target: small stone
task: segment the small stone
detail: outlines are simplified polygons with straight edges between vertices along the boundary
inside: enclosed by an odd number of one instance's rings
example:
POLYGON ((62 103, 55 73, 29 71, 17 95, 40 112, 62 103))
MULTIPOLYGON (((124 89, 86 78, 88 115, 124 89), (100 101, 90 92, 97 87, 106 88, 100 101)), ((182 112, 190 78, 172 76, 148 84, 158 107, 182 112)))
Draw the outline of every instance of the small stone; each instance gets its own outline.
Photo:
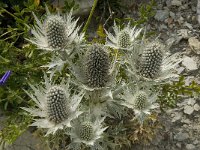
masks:
POLYGON ((180 74, 186 69, 184 67, 180 67, 176 69, 177 73, 180 74))
POLYGON ((153 17, 158 21, 163 21, 169 17, 169 11, 167 10, 157 10, 156 15, 153 17))
POLYGON ((192 37, 188 39, 188 42, 190 47, 196 54, 200 54, 200 41, 194 37, 192 37))
POLYGON ((192 143, 196 145, 200 143, 198 142, 200 141, 196 140, 192 143))
POLYGON ((172 0, 171 3, 172 6, 181 6, 182 4, 183 3, 179 0, 172 0))
POLYGON ((193 106, 186 105, 184 108, 184 113, 189 115, 193 113, 194 111, 194 110, 193 106))
POLYGON ((188 133, 184 133, 180 132, 174 136, 174 139, 180 142, 185 140, 189 138, 189 137, 188 133))
POLYGON ((193 98, 190 98, 188 101, 188 105, 189 105, 193 106, 196 102, 197 101, 193 98))
POLYGON ((172 117, 172 122, 175 122, 181 119, 183 115, 180 111, 180 114, 179 112, 175 112, 173 118, 172 117))
POLYGON ((192 144, 187 144, 186 147, 187 150, 194 150, 195 148, 196 147, 192 144))
POLYGON ((194 110, 197 111, 199 111, 200 110, 200 106, 197 104, 194 105, 194 110))
POLYGON ((198 69, 196 61, 194 61, 194 59, 190 57, 186 56, 184 57, 182 62, 183 66, 185 66, 188 71, 193 71, 198 69))
POLYGON ((172 17, 174 20, 175 18, 175 13, 171 11, 170 12, 169 14, 171 18, 172 17))
POLYGON ((178 32, 176 33, 184 39, 188 39, 189 37, 189 30, 187 29, 181 29, 177 31, 178 32))

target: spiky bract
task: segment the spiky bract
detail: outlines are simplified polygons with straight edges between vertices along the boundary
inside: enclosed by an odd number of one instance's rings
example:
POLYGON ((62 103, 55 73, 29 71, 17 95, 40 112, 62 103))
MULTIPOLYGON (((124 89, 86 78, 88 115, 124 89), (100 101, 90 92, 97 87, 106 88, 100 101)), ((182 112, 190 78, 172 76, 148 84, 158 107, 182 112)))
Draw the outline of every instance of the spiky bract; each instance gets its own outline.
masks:
POLYGON ((101 88, 106 86, 108 82, 110 77, 109 76, 110 62, 108 54, 104 49, 103 45, 97 44, 95 44, 90 46, 86 54, 84 62, 84 69, 86 81, 86 85, 91 88, 101 88))

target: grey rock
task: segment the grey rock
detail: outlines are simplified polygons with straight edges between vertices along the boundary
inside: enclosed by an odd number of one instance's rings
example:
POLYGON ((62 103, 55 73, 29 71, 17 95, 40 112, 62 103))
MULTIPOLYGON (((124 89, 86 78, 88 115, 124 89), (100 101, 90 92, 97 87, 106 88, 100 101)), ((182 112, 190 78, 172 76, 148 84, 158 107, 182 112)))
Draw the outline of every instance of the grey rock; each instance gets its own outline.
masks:
POLYGON ((189 138, 189 134, 188 133, 184 133, 180 132, 174 136, 174 139, 180 142, 185 140, 189 138))
POLYGON ((171 3, 172 6, 181 6, 182 5, 182 1, 180 0, 172 0, 171 3))
POLYGON ((186 147, 187 150, 194 150, 195 148, 196 147, 192 144, 187 144, 186 147))
POLYGON ((198 69, 196 61, 192 58, 187 56, 184 57, 182 62, 183 66, 185 66, 188 71, 193 71, 198 69))
POLYGON ((197 101, 193 98, 189 98, 191 99, 188 99, 188 105, 189 105, 193 106, 196 102, 197 101))
POLYGON ((169 17, 169 11, 167 10, 157 10, 156 15, 155 14, 154 18, 159 21, 163 21, 169 17))
POLYGON ((199 104, 195 104, 194 106, 194 110, 197 111, 199 111, 200 109, 200 108, 199 104))
POLYGON ((190 115, 194 112, 194 110, 193 106, 186 105, 184 108, 184 113, 190 115))
POLYGON ((189 45, 192 50, 197 54, 200 54, 200 41, 195 37, 190 37, 188 40, 189 45))

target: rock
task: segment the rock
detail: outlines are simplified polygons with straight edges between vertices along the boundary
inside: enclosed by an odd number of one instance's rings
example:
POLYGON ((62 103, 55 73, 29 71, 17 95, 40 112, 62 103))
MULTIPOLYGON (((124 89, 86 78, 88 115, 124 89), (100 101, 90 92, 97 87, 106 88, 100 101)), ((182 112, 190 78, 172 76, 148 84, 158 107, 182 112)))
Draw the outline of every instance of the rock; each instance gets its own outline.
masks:
POLYGON ((189 137, 188 133, 184 133, 180 132, 174 136, 174 139, 180 142, 185 140, 189 138, 189 137))
POLYGON ((156 15, 155 14, 154 18, 159 21, 163 21, 169 17, 169 11, 167 10, 157 10, 156 15))
POLYGON ((182 4, 183 3, 179 0, 172 0, 171 3, 172 6, 181 6, 182 4))
POLYGON ((187 150, 194 150, 195 148, 196 147, 192 144, 187 144, 186 147, 187 150))
POLYGON ((193 58, 186 56, 184 57, 182 62, 183 66, 185 66, 188 71, 193 71, 198 69, 197 64, 193 59, 193 58))
POLYGON ((189 115, 193 113, 194 111, 194 110, 193 106, 186 105, 184 108, 184 113, 189 115))
POLYGON ((189 30, 187 29, 181 29, 177 31, 178 32, 176 33, 184 39, 188 39, 189 37, 189 30))
POLYGON ((177 73, 180 74, 186 69, 184 67, 180 67, 176 69, 177 73))
POLYGON ((200 106, 197 104, 196 104, 193 106, 195 111, 199 111, 200 110, 200 106))
POLYGON ((188 99, 188 105, 189 105, 193 106, 196 102, 197 101, 193 98, 189 98, 191 99, 188 99))
POLYGON ((175 122, 181 119, 183 115, 183 113, 179 112, 175 112, 174 115, 173 119, 172 117, 172 122, 175 122))
POLYGON ((200 41, 194 37, 192 37, 188 39, 188 42, 190 47, 196 54, 200 54, 200 41))

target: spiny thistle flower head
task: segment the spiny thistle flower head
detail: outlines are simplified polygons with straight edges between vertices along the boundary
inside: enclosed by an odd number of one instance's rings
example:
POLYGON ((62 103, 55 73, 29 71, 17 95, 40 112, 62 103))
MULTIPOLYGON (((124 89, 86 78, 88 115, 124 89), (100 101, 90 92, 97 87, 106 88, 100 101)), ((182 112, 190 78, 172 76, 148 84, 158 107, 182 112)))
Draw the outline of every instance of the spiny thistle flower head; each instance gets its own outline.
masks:
POLYGON ((78 19, 74 20, 72 16, 72 11, 66 15, 62 15, 58 13, 56 14, 51 14, 48 9, 46 6, 46 9, 47 13, 45 19, 41 22, 33 12, 33 14, 36 21, 36 25, 31 29, 31 31, 34 37, 32 39, 28 39, 31 43, 35 44, 38 48, 51 51, 60 50, 64 50, 68 52, 69 50, 70 49, 74 49, 71 47, 80 46, 82 42, 84 37, 84 33, 79 34, 80 26, 77 26, 77 23, 78 19))
POLYGON ((133 89, 131 87, 127 87, 124 91, 124 94, 122 95, 122 99, 126 100, 121 104, 131 109, 135 112, 135 117, 132 119, 138 119, 140 123, 144 123, 142 122, 144 121, 146 116, 149 115, 151 110, 157 108, 158 106, 159 105, 155 102, 157 99, 157 97, 158 93, 150 90, 152 86, 148 83, 140 83, 133 86, 137 87, 133 89), (145 85, 146 84, 148 85, 145 85))
POLYGON ((86 54, 84 61, 84 68, 86 83, 87 86, 91 88, 101 88, 106 86, 109 80, 110 76, 109 77, 110 62, 109 57, 107 52, 105 51, 103 46, 99 44, 95 44, 90 46, 86 54))
POLYGON ((94 133, 93 129, 94 130, 92 125, 91 122, 85 122, 81 124, 79 129, 77 133, 81 140, 88 141, 92 140, 93 136, 93 131, 94 133))
POLYGON ((139 92, 135 94, 134 97, 134 103, 133 101, 134 108, 138 109, 139 110, 143 110, 148 107, 148 99, 147 94, 143 91, 137 91, 139 92))
POLYGON ((163 45, 157 42, 153 42, 146 46, 142 54, 140 61, 139 71, 140 75, 146 78, 150 78, 151 79, 156 78, 159 74, 161 70, 161 68, 163 57, 163 45))
POLYGON ((123 48, 127 48, 131 45, 130 36, 130 35, 127 30, 122 30, 119 34, 118 41, 118 45, 123 48))
POLYGON ((155 84, 163 82, 167 82, 174 78, 177 78, 178 76, 175 69, 178 64, 183 60, 182 54, 180 53, 170 54, 172 53, 168 52, 170 44, 169 45, 163 44, 157 39, 155 40, 150 42, 146 42, 143 40, 138 46, 138 51, 140 51, 140 53, 135 53, 137 52, 132 51, 130 55, 127 55, 127 71, 131 74, 130 78, 132 78, 135 80, 140 81, 141 79, 150 82, 154 81, 154 85, 155 84), (134 56, 137 55, 138 57, 134 56))
POLYGON ((117 26, 115 22, 114 23, 114 28, 113 26, 114 31, 114 35, 105 30, 107 35, 106 46, 116 49, 128 50, 132 50, 135 44, 136 44, 136 40, 142 30, 143 29, 136 29, 136 27, 132 27, 131 28, 130 23, 122 29, 121 29, 117 26))
POLYGON ((64 48, 66 43, 67 37, 65 31, 66 29, 64 20, 61 16, 57 15, 50 15, 52 16, 48 16, 45 23, 46 37, 47 38, 48 46, 52 49, 60 49, 64 48))
POLYGON ((107 128, 108 127, 102 128, 102 122, 104 121, 105 117, 101 118, 101 119, 97 117, 90 115, 87 114, 87 116, 85 115, 80 116, 79 118, 73 121, 72 129, 70 135, 72 139, 72 144, 75 143, 78 145, 84 144, 87 146, 92 147, 96 145, 98 145, 98 140, 102 138, 103 131, 104 132, 107 128))
POLYGON ((65 91, 62 87, 58 86, 52 86, 47 93, 47 112, 49 120, 55 123, 59 123, 63 121, 68 118, 69 114, 69 112, 68 112, 70 109, 67 103, 68 103, 67 97, 65 91))
POLYGON ((78 107, 81 100, 85 92, 81 91, 80 92, 80 93, 75 92, 71 95, 69 84, 70 84, 69 80, 65 83, 63 82, 59 85, 55 85, 54 83, 49 81, 46 75, 44 76, 45 80, 45 86, 36 86, 30 85, 34 92, 35 93, 30 93, 26 91, 25 91, 32 99, 36 104, 36 108, 21 108, 28 112, 33 116, 38 117, 36 118, 34 123, 30 126, 36 126, 39 128, 45 128, 48 130, 46 134, 47 135, 52 133, 53 135, 58 129, 62 129, 66 126, 71 128, 71 121, 79 116, 82 112, 78 111, 78 107))

